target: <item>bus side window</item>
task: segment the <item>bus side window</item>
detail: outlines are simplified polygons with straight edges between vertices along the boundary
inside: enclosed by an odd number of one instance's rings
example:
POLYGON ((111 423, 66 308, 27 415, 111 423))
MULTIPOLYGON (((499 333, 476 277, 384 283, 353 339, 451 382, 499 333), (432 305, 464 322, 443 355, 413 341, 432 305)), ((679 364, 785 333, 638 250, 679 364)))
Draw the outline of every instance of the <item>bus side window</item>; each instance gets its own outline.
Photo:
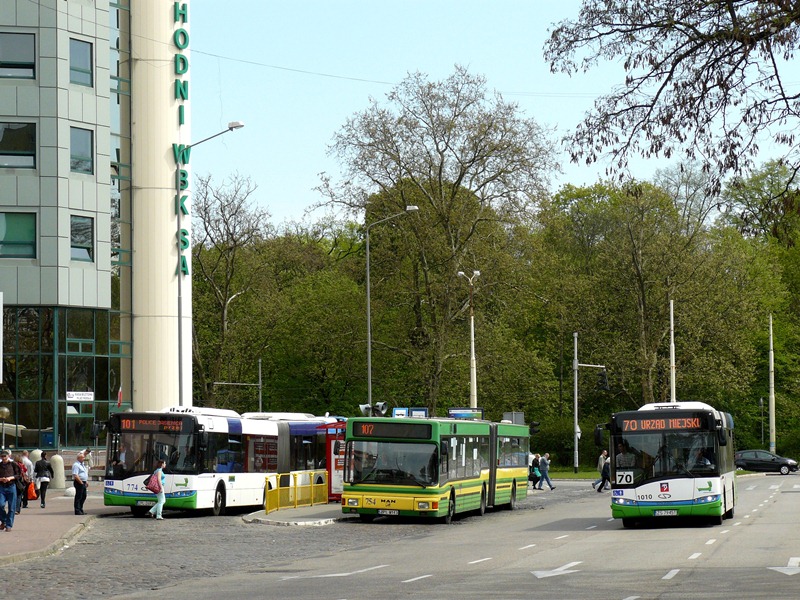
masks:
POLYGON ((448 443, 443 441, 441 444, 440 461, 440 469, 439 467, 440 474, 446 476, 448 472, 449 447, 448 443))

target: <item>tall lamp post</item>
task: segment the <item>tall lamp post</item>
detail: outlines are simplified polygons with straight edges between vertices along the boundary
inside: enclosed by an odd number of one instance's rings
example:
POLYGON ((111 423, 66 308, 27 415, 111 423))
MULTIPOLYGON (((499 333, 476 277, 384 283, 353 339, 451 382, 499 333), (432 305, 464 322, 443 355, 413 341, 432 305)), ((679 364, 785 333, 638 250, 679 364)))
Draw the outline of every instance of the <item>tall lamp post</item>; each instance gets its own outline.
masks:
POLYGON ((463 277, 468 280, 469 286, 470 331, 470 408, 477 408, 477 388, 476 367, 475 346, 474 323, 474 304, 473 300, 474 284, 474 279, 480 276, 480 271, 474 270, 472 276, 468 276, 462 271, 458 271, 458 276, 463 277))
POLYGON ((5 449, 5 425, 6 421, 10 416, 10 409, 4 406, 0 408, 0 421, 2 424, 2 448, 0 449, 5 449))
MULTIPOLYGON (((184 234, 182 230, 182 213, 186 210, 180 193, 187 188, 188 184, 186 171, 182 169, 183 163, 179 161, 176 166, 176 198, 177 232, 178 258, 176 274, 178 278, 178 395, 178 406, 184 406, 183 351, 183 311, 182 288, 183 271, 182 256, 184 234)), ((244 127, 244 123, 240 121, 234 121, 229 123, 227 128, 213 135, 185 147, 183 155, 188 163, 190 153, 190 149, 230 131, 244 127)))
POLYGON ((407 205, 404 211, 389 216, 369 224, 366 228, 366 299, 367 321, 367 333, 368 337, 367 348, 367 359, 368 377, 367 382, 368 390, 368 403, 371 412, 372 402, 372 374, 371 353, 372 343, 371 320, 371 309, 370 268, 370 229, 374 226, 404 215, 418 210, 418 206, 414 205, 407 205))

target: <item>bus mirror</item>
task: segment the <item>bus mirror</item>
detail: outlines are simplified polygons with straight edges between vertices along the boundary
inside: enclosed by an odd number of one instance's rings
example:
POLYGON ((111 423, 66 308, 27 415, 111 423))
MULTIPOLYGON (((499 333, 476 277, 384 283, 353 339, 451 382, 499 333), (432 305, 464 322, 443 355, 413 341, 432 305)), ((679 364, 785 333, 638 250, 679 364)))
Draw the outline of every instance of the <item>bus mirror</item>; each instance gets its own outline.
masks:
POLYGON ((603 436, 603 425, 597 424, 594 431, 595 445, 601 447, 604 445, 603 436))
POLYGON ((333 450, 333 454, 337 456, 340 454, 341 448, 341 442, 340 440, 336 440, 334 441, 333 450))
POLYGON ((722 446, 726 446, 727 444, 727 436, 726 434, 727 430, 723 428, 721 428, 717 430, 719 445, 722 446))

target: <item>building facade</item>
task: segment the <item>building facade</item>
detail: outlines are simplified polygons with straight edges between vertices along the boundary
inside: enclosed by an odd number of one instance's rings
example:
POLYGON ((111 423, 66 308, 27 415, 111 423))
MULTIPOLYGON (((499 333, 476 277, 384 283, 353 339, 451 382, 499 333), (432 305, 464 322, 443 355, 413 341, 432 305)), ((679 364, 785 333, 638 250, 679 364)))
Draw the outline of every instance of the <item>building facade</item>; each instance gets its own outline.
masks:
POLYGON ((191 294, 188 183, 189 134, 189 3, 157 0, 4 0, 0 5, 0 290, 3 296, 3 364, 0 403, 11 411, 4 429, 6 447, 33 448, 83 447, 91 444, 92 425, 118 410, 152 410, 191 402, 191 294))

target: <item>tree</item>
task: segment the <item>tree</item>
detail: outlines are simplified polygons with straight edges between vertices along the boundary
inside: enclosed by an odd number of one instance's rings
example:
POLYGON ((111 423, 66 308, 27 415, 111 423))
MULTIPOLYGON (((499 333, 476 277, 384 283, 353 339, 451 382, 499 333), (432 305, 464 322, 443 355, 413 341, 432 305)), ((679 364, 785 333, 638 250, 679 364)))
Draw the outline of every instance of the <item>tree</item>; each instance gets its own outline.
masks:
POLYGON ((212 406, 216 405, 212 387, 214 381, 240 382, 244 362, 257 363, 260 345, 242 344, 246 340, 253 341, 245 332, 261 331, 250 326, 260 311, 231 312, 234 302, 242 303, 265 267, 265 262, 259 254, 269 233, 268 213, 262 209, 252 207, 252 195, 257 187, 247 178, 235 175, 223 185, 215 187, 210 176, 198 178, 193 199, 193 227, 194 235, 193 258, 194 316, 193 355, 196 393, 201 404, 212 406))
POLYGON ((756 379, 755 339, 771 298, 778 296, 773 270, 759 253, 759 246, 748 243, 730 227, 715 228, 695 201, 690 209, 685 204, 693 194, 676 197, 661 188, 645 183, 629 182, 621 186, 598 184, 590 188, 565 187, 556 197, 551 208, 543 213, 545 248, 559 268, 547 270, 557 274, 559 285, 571 293, 554 299, 563 303, 564 311, 580 335, 582 361, 608 365, 611 393, 587 394, 584 410, 601 414, 669 399, 669 300, 675 300, 678 398, 730 401, 731 397, 743 397, 756 379))
POLYGON ((719 192, 724 175, 740 173, 751 167, 759 147, 758 136, 768 133, 776 145, 786 147, 785 159, 794 175, 800 167, 800 151, 795 143, 798 94, 789 91, 781 72, 795 56, 800 28, 800 5, 780 0, 738 0, 726 2, 699 2, 692 0, 584 0, 577 21, 565 20, 555 26, 543 52, 553 72, 573 73, 592 69, 600 60, 620 60, 627 74, 624 84, 600 99, 568 141, 573 161, 595 162, 606 149, 613 159, 612 171, 624 171, 631 152, 647 157, 672 157, 681 152, 689 162, 700 162, 704 171, 713 174, 710 191, 719 192))
POLYGON ((514 221, 546 193, 548 173, 554 168, 552 148, 545 131, 532 120, 522 118, 516 105, 505 102, 499 94, 489 95, 483 78, 470 75, 458 66, 454 74, 442 82, 429 82, 423 74, 412 74, 388 94, 386 108, 373 99, 369 108, 349 119, 335 136, 330 151, 344 164, 346 184, 337 185, 325 178, 321 188, 331 203, 357 213, 364 211, 367 224, 403 210, 406 205, 419 205, 419 213, 375 228, 371 236, 372 266, 377 275, 372 293, 388 302, 387 309, 403 305, 408 310, 397 312, 399 326, 383 329, 378 320, 373 338, 375 347, 402 356, 405 363, 416 365, 420 378, 419 387, 407 382, 405 390, 416 388, 433 414, 436 409, 448 362, 463 352, 454 342, 454 321, 464 306, 456 299, 464 284, 456 279, 458 270, 480 269, 494 241, 505 236, 502 224, 514 221), (402 279, 394 279, 391 286, 383 286, 381 280, 399 272, 402 279))

